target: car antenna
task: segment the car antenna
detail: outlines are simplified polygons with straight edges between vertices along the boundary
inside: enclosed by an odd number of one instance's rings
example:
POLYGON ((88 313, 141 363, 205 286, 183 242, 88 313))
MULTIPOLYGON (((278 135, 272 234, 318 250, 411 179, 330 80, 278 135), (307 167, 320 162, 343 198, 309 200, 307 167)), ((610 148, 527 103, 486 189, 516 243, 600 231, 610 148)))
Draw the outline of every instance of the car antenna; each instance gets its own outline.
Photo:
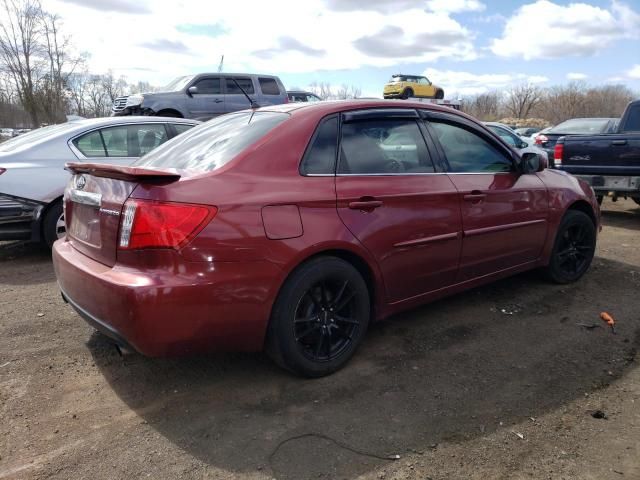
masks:
POLYGON ((234 77, 231 77, 231 79, 235 84, 242 92, 244 95, 249 101, 251 108, 254 109, 260 108, 260 106, 255 100, 250 97, 247 93, 240 85, 234 77))

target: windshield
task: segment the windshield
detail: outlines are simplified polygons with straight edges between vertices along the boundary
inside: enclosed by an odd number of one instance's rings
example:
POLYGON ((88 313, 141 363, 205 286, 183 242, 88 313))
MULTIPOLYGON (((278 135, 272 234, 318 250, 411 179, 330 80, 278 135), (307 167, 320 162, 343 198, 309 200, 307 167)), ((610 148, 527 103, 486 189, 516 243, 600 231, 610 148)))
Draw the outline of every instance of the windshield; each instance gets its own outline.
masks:
POLYGON ((574 134, 580 134, 599 133, 604 132, 610 121, 610 119, 594 118, 588 119, 587 117, 582 119, 572 119, 561 123, 549 130, 549 133, 574 134))
POLYGON ((240 112, 221 116, 194 128, 189 131, 162 145, 133 163, 132 165, 157 168, 173 168, 183 170, 210 171, 220 168, 279 124, 289 118, 289 114, 280 112, 240 112))
POLYGON ((166 86, 162 88, 162 91, 169 92, 177 91, 181 90, 193 79, 195 75, 190 75, 188 76, 182 76, 175 79, 166 86))
POLYGON ((34 143, 56 135, 65 131, 75 128, 78 125, 72 122, 68 122, 61 124, 48 126, 33 130, 8 140, 0 144, 0 152, 10 152, 25 146, 29 146, 34 143))

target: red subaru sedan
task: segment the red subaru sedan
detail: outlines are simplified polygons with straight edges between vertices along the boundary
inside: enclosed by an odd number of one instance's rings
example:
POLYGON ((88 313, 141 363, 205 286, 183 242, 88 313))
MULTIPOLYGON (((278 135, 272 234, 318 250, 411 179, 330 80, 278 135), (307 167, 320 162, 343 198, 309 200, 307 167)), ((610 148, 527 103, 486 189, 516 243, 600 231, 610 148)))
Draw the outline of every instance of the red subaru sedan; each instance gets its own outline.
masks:
POLYGON ((55 242, 53 260, 62 295, 84 319, 118 343, 153 357, 216 350, 267 351, 281 365, 304 376, 324 376, 344 366, 360 344, 370 322, 441 297, 533 268, 544 268, 553 282, 574 282, 586 272, 594 254, 600 213, 591 188, 565 172, 546 169, 546 157, 534 154, 520 155, 471 117, 447 108, 403 101, 365 101, 361 100, 268 107, 220 116, 164 144, 129 167, 77 163, 67 165, 74 175, 65 193, 66 238, 55 242))

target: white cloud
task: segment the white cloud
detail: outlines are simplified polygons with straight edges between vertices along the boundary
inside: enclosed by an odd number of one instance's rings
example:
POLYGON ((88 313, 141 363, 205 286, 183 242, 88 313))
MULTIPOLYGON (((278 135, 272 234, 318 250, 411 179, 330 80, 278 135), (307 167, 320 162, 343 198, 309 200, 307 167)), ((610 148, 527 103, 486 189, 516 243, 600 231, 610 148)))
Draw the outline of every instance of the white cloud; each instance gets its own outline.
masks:
POLYGON ((640 30, 640 15, 625 4, 614 0, 609 10, 584 3, 573 3, 563 6, 547 0, 539 0, 521 7, 508 19, 501 37, 493 40, 491 49, 495 55, 506 57, 521 57, 527 60, 538 58, 561 58, 569 56, 590 56, 610 46, 616 41, 625 38, 638 38, 640 30))
POLYGON ((636 64, 627 72, 627 76, 632 79, 640 79, 640 64, 636 64))
POLYGON ((468 95, 483 93, 493 90, 501 90, 518 84, 527 83, 535 84, 548 82, 549 78, 539 75, 528 75, 521 73, 503 73, 479 74, 463 71, 456 71, 448 70, 444 71, 432 68, 429 68, 424 71, 424 75, 428 77, 432 82, 445 89, 445 96, 450 98, 449 94, 468 95))
POLYGON ((455 13, 467 11, 471 11, 475 12, 482 11, 486 8, 484 4, 477 0, 427 0, 426 5, 427 9, 434 12, 443 13, 455 13))
MULTIPOLYGON (((271 2, 251 2, 250 13, 231 2, 211 2, 207 0, 135 1, 139 6, 134 13, 129 7, 115 12, 118 5, 128 5, 128 0, 108 0, 108 9, 98 0, 79 6, 78 0, 43 0, 45 8, 63 17, 65 31, 79 48, 90 53, 89 66, 93 72, 113 71, 115 75, 126 75, 130 81, 147 80, 155 85, 160 85, 179 75, 197 72, 216 71, 221 54, 225 56, 225 71, 251 71, 282 74, 314 72, 325 70, 353 69, 370 65, 382 67, 405 63, 432 62, 438 59, 470 60, 478 57, 472 33, 449 15, 448 11, 426 11, 424 1, 407 1, 408 8, 385 12, 374 9, 359 10, 329 9, 324 0, 307 0, 302 7, 299 0, 280 0, 276 9, 271 2), (407 47, 390 55, 387 50, 371 48, 372 39, 407 47), (377 38, 390 29, 401 34, 395 38, 377 38), (152 48, 163 44, 172 45, 171 51, 161 48, 152 48), (426 33, 429 41, 425 46, 424 41, 426 33), (209 25, 212 33, 206 34, 209 25)), ((478 8, 477 1, 458 2, 457 8, 478 8)))
POLYGON ((581 80, 585 80, 589 77, 586 74, 577 72, 571 72, 566 74, 566 78, 569 80, 575 80, 579 81, 581 80))

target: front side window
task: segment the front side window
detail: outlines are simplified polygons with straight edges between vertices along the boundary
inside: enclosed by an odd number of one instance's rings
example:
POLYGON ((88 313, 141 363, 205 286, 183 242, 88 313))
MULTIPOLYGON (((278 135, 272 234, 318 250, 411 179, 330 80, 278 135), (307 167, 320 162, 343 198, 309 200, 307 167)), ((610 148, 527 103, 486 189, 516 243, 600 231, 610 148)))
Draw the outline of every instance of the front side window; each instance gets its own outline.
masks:
POLYGON ((226 94, 243 94, 242 89, 246 94, 251 94, 255 93, 253 85, 251 78, 245 77, 234 77, 234 79, 228 78, 226 80, 226 94), (237 88, 239 84, 240 88, 237 88))
POLYGON ((332 117, 322 122, 318 128, 303 158, 300 170, 303 175, 324 174, 334 174, 337 150, 338 124, 338 117, 332 117))
POLYGON ((196 125, 186 124, 181 123, 179 124, 172 124, 175 130, 177 135, 181 134, 189 130, 195 126, 196 125))
POLYGON ((631 109, 626 119, 624 126, 623 125, 624 132, 640 132, 640 105, 634 105, 631 109))
POLYGON ((221 94, 221 82, 220 78, 205 78, 197 81, 194 85, 198 90, 197 94, 221 94))
POLYGON ((104 145, 102 141, 101 135, 99 130, 95 130, 75 139, 73 143, 78 150, 87 158, 105 157, 106 153, 104 145))
POLYGON ((415 173, 434 173, 434 168, 418 124, 414 119, 376 119, 345 123, 342 128, 340 159, 338 172, 345 174, 392 174, 415 173))
POLYGON ((512 160, 479 135, 461 126, 447 123, 431 122, 437 138, 444 151, 451 172, 468 173, 484 173, 509 172, 512 168, 512 160))
MULTIPOLYGON (((141 125, 135 134, 137 138, 132 138, 132 144, 128 150, 129 152, 129 156, 141 156, 148 153, 167 140, 167 135, 166 130, 163 124, 151 124, 149 125, 141 125), (135 143, 136 139, 138 143, 138 154, 135 154, 135 143)), ((136 128, 133 126, 128 126, 130 130, 136 128)))

